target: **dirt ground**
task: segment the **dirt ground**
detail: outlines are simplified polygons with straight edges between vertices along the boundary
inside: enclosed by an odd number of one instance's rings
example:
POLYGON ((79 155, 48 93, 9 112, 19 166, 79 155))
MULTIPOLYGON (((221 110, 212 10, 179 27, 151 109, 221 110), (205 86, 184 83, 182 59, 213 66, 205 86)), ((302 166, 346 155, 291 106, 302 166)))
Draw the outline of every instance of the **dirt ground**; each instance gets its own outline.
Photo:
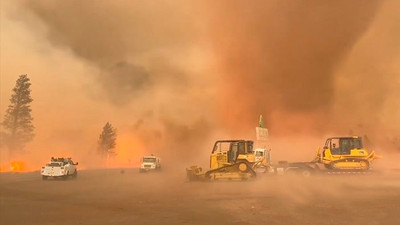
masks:
POLYGON ((41 181, 40 172, 18 173, 0 173, 0 225, 18 225, 83 224, 87 225, 116 224, 152 224, 230 224, 308 224, 331 225, 381 224, 390 225, 400 224, 400 173, 395 171, 370 175, 328 175, 305 178, 286 176, 258 176, 255 181, 245 182, 186 182, 184 172, 164 171, 157 173, 139 174, 137 169, 114 169, 110 170, 81 170, 77 179, 41 181))

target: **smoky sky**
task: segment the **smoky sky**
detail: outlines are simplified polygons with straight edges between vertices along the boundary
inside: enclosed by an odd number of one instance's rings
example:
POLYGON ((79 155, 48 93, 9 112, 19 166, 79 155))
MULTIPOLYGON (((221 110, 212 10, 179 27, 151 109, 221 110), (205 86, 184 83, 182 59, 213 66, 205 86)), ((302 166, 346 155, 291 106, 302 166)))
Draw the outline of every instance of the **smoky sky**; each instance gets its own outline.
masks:
POLYGON ((184 76, 180 76, 178 82, 169 82, 169 80, 176 81, 176 75, 180 73, 179 68, 172 68, 169 58, 157 52, 167 49, 167 51, 180 51, 179 49, 186 47, 196 39, 196 30, 194 18, 185 10, 192 10, 188 8, 179 8, 179 2, 152 2, 134 1, 130 2, 122 1, 111 2, 103 1, 71 1, 67 2, 41 1, 34 2, 28 1, 25 6, 42 20, 48 28, 48 40, 59 48, 66 47, 70 49, 78 56, 101 69, 100 73, 95 76, 112 103, 119 105, 133 101, 142 92, 166 83, 173 88, 186 82, 184 76), (169 70, 161 74, 154 73, 150 70, 170 64, 169 70), (145 66, 137 60, 150 55, 149 63, 145 66))
POLYGON ((223 76, 226 81, 226 90, 229 94, 220 102, 225 114, 230 114, 229 122, 233 120, 242 120, 251 121, 246 117, 259 113, 267 112, 267 124, 274 123, 268 113, 276 111, 295 114, 299 113, 304 115, 308 113, 322 112, 321 118, 316 117, 312 120, 325 120, 329 118, 330 111, 335 100, 335 71, 345 59, 353 46, 368 29, 381 5, 381 1, 368 1, 365 5, 357 1, 270 1, 266 3, 262 1, 250 4, 246 2, 234 2, 228 5, 220 3, 214 19, 216 24, 213 31, 217 45, 220 50, 223 76), (223 10, 223 15, 218 14, 223 10))
MULTIPOLYGON (((364 122, 379 117, 380 112, 395 112, 396 107, 389 109, 382 101, 395 96, 386 86, 399 76, 396 68, 390 70, 380 79, 381 68, 373 65, 389 62, 391 56, 397 56, 389 45, 368 49, 376 43, 399 44, 391 37, 393 28, 385 28, 386 33, 379 35, 379 27, 393 19, 393 2, 373 0, 369 1, 325 1, 319 0, 303 1, 151 1, 58 1, 39 0, 23 2, 20 6, 39 20, 46 30, 45 40, 55 48, 71 51, 77 59, 86 65, 99 69, 94 74, 88 74, 103 93, 93 97, 94 101, 107 102, 120 109, 137 109, 126 124, 132 128, 132 134, 142 138, 146 145, 161 149, 166 146, 185 157, 198 150, 198 145, 209 144, 204 140, 217 131, 223 132, 223 138, 254 138, 253 131, 258 122, 259 115, 263 114, 271 135, 284 136, 310 134, 322 136, 327 134, 348 135, 350 130, 363 134, 372 127, 364 122), (371 57, 378 48, 380 57, 371 57), (153 126, 156 120, 162 126, 153 126), (368 107, 364 104, 368 100, 368 107)), ((33 27, 38 25, 18 15, 20 20, 33 27)), ((389 122, 381 122, 380 127, 388 127, 389 122)))
POLYGON ((281 1, 231 2, 205 3, 197 10, 192 9, 200 6, 193 3, 174 1, 164 3, 156 1, 145 2, 139 1, 110 3, 105 1, 72 1, 57 3, 50 1, 31 1, 26 5, 49 26, 49 40, 56 45, 68 46, 79 56, 96 64, 105 71, 98 76, 104 76, 100 82, 106 82, 111 95, 116 95, 115 89, 121 89, 121 93, 140 91, 153 85, 160 79, 153 79, 147 68, 139 65, 134 61, 136 57, 162 48, 179 49, 187 47, 198 39, 201 31, 196 22, 203 17, 208 22, 207 31, 217 52, 221 57, 223 74, 229 98, 244 94, 252 97, 236 103, 251 111, 271 111, 272 107, 290 111, 304 111, 327 110, 333 101, 334 89, 333 85, 335 69, 356 42, 368 28, 380 6, 382 1, 371 1, 361 4, 357 1, 315 1, 304 2, 281 1))

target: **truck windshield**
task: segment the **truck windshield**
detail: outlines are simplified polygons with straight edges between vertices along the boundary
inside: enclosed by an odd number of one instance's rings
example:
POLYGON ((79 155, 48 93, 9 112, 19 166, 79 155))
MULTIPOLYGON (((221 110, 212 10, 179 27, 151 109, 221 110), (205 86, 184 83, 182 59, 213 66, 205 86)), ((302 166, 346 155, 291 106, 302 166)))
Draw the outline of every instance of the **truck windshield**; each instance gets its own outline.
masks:
POLYGON ((50 163, 48 163, 47 166, 57 167, 61 167, 62 165, 62 163, 54 162, 50 163))
POLYGON ((143 158, 143 162, 156 162, 156 158, 143 158))
POLYGON ((255 156, 263 156, 263 152, 261 151, 256 151, 255 154, 255 156))

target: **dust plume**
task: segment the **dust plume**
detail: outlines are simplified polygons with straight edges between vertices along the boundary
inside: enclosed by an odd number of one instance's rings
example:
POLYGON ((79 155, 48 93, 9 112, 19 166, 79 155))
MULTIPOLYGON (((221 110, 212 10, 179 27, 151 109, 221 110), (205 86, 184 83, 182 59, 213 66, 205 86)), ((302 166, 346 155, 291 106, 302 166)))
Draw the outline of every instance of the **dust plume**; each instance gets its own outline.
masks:
POLYGON ((135 223, 146 224, 219 224, 223 225, 238 224, 317 224, 325 225, 334 224, 398 224, 398 203, 400 198, 398 191, 400 187, 399 174, 359 176, 352 175, 344 176, 327 175, 308 178, 260 175, 256 181, 250 182, 184 182, 180 174, 163 171, 161 173, 139 174, 135 169, 126 169, 123 174, 118 169, 80 171, 78 179, 65 181, 57 180, 39 181, 36 172, 20 174, 2 173, 0 188, 3 200, 0 206, 1 221, 6 224, 24 224, 28 221, 44 224, 70 224, 77 220, 87 224, 108 224, 118 222, 125 224, 135 223), (66 211, 71 215, 61 220, 66 211))

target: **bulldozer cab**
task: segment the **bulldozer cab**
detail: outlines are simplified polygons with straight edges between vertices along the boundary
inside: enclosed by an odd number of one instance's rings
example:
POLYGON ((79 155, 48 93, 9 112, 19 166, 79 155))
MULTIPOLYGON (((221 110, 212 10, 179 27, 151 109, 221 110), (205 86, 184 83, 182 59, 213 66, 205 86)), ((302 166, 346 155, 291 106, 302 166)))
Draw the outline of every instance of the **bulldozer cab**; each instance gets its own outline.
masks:
POLYGON ((324 148, 324 150, 323 155, 325 152, 325 150, 329 149, 331 154, 334 155, 347 155, 351 154, 351 150, 354 149, 361 149, 363 148, 362 144, 362 140, 361 137, 333 137, 335 138, 331 138, 327 139, 324 148))
MULTIPOLYGON (((215 142, 214 147, 211 153, 212 156, 217 154, 220 155, 226 155, 226 162, 224 163, 235 163, 239 155, 243 155, 252 154, 253 152, 253 141, 239 140, 220 140, 215 142)), ((223 157, 219 157, 218 161, 225 161, 223 157)), ((213 164, 212 161, 211 164, 213 164)))

